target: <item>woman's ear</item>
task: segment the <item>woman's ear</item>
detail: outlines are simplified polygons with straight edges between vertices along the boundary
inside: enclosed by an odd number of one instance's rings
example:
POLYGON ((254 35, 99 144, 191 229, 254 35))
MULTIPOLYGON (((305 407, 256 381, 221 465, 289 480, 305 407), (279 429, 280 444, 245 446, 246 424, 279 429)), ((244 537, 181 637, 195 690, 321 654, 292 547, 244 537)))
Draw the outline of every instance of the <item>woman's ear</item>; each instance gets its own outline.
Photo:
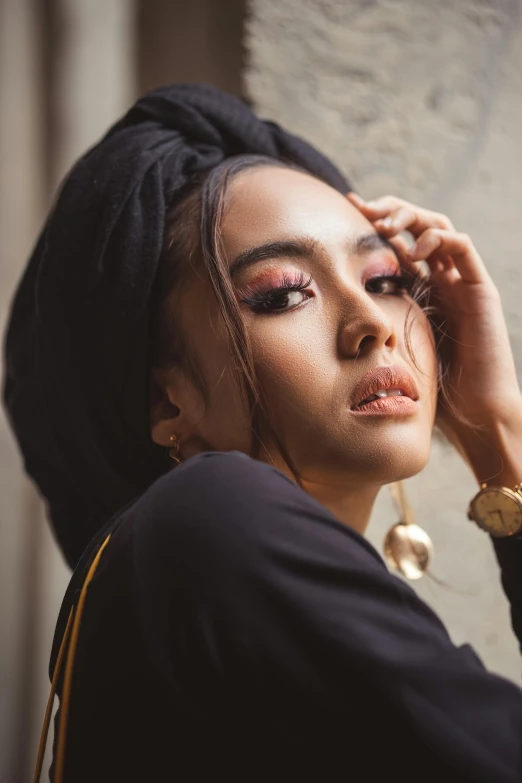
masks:
POLYGON ((181 440, 193 436, 196 428, 195 423, 201 418, 201 405, 199 401, 200 396, 194 386, 188 380, 184 372, 177 367, 165 369, 152 368, 149 375, 149 414, 151 438, 156 444, 169 448, 172 444, 171 437, 174 433, 181 440))

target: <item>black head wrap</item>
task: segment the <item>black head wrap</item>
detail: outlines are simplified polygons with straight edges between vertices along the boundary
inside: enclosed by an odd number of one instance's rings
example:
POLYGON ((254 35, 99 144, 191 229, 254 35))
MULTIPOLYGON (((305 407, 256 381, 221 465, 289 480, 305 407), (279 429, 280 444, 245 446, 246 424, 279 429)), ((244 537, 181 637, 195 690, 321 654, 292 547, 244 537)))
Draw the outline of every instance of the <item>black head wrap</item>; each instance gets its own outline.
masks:
POLYGON ((338 170, 318 151, 272 122, 259 120, 243 102, 210 86, 185 84, 157 89, 140 99, 74 167, 66 178, 24 274, 14 300, 6 341, 5 406, 25 460, 25 467, 45 497, 57 538, 70 565, 74 566, 91 537, 112 514, 137 495, 169 467, 164 450, 151 441, 149 429, 147 363, 150 294, 163 244, 166 211, 191 175, 215 166, 230 156, 247 153, 291 160, 345 193, 350 187, 338 170))

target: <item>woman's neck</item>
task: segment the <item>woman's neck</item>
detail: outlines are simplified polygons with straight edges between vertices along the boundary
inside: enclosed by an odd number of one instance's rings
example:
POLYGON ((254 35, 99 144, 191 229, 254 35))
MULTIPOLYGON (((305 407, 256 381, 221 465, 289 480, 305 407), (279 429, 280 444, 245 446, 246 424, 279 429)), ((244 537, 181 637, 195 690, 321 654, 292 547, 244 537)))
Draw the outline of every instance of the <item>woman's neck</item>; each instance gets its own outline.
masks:
MULTIPOLYGON (((357 478, 349 480, 345 474, 336 476, 333 471, 316 479, 301 475, 300 479, 303 489, 329 510, 339 521, 364 535, 370 520, 372 509, 381 486, 377 483, 363 483, 357 478)), ((295 483, 298 483, 286 464, 272 455, 271 463, 295 483)))
POLYGON ((334 484, 328 484, 303 480, 303 486, 304 490, 322 504, 341 522, 364 535, 370 520, 372 510, 380 487, 376 485, 369 485, 354 487, 341 486, 334 484))

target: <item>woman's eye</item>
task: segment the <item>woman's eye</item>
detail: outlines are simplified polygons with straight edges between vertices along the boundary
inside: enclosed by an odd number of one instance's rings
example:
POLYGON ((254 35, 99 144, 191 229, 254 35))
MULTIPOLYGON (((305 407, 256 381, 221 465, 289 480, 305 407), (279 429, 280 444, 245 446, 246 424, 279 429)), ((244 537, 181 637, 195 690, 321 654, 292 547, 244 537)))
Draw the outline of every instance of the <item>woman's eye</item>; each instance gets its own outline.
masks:
POLYGON ((281 285, 268 291, 257 291, 250 288, 248 291, 249 295, 241 297, 241 302, 249 306, 253 312, 262 314, 283 313, 294 309, 313 296, 312 292, 307 291, 312 281, 312 278, 305 279, 303 274, 292 280, 284 274, 281 285))
MULTIPOLYGON (((301 277, 295 281, 285 280, 285 284, 264 292, 257 291, 250 289, 249 295, 241 297, 241 302, 249 306, 254 313, 261 314, 274 314, 288 312, 297 308, 314 295, 311 291, 307 290, 312 282, 311 278, 305 280, 301 277)), ((413 284, 413 277, 396 273, 394 274, 377 276, 370 279, 365 284, 366 290, 377 295, 401 296, 406 292, 410 292, 413 284)))
POLYGON ((287 291, 274 296, 269 304, 272 310, 283 310, 290 309, 298 305, 307 298, 302 291, 287 291))
POLYGON ((394 293, 397 289, 397 285, 395 280, 380 279, 377 284, 379 287, 380 293, 385 294, 394 293))
POLYGON ((383 295, 399 295, 411 289, 413 282, 413 278, 409 276, 397 274, 380 276, 369 279, 366 284, 366 288, 372 293, 383 295))
POLYGON ((307 297, 304 292, 298 291, 279 291, 281 292, 266 294, 263 300, 252 304, 254 311, 267 313, 274 312, 282 312, 293 309, 302 303, 307 297))

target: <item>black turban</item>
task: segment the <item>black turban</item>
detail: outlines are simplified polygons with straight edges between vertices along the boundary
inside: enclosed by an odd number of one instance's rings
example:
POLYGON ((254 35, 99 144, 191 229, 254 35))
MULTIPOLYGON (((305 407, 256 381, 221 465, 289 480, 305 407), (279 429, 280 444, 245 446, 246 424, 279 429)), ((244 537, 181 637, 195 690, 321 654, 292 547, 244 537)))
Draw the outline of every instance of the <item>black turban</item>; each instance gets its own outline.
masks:
POLYGON ((185 84, 160 88, 142 97, 72 169, 66 178, 16 292, 7 333, 4 402, 25 461, 25 467, 44 495, 56 535, 69 564, 74 567, 90 538, 111 515, 141 492, 169 467, 165 450, 151 442, 149 427, 147 361, 150 296, 163 243, 166 210, 192 174, 211 168, 234 154, 258 154, 293 161, 344 193, 350 186, 338 170, 318 151, 272 122, 260 120, 243 102, 210 86, 185 84))

